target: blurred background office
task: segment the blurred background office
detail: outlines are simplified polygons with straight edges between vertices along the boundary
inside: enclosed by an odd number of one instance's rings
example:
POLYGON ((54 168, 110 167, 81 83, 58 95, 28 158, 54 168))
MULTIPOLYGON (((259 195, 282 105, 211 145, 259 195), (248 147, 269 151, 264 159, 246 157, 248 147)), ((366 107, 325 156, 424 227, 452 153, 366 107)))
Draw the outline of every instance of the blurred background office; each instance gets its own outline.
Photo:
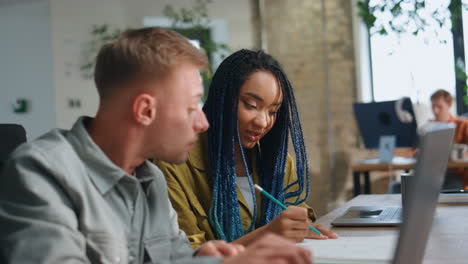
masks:
MULTIPOLYGON (((351 165, 353 161, 375 155, 375 151, 364 150, 352 109, 352 103, 393 100, 406 96, 412 99, 419 125, 432 118, 429 96, 438 89, 443 88, 455 96, 452 112, 457 115, 468 111, 464 101, 466 81, 463 34, 466 12, 461 0, 415 0, 411 1, 383 0, 368 1, 346 0, 144 0, 0 0, 0 123, 19 123, 25 127, 30 140, 55 127, 69 128, 79 115, 94 115, 99 100, 91 77, 93 57, 98 47, 126 28, 152 26, 175 28, 209 52, 213 72, 224 55, 241 48, 261 48, 272 54, 282 63, 294 87, 303 123, 312 176, 310 204, 322 215, 350 198, 352 194, 351 165)), ((375 183, 373 193, 386 192, 387 175, 371 178, 375 183)))

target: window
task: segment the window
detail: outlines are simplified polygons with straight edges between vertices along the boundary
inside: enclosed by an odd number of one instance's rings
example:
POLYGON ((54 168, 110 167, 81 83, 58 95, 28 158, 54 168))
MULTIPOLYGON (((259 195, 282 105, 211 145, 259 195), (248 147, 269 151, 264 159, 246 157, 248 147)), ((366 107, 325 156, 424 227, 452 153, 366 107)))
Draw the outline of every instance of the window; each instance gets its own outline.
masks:
MULTIPOLYGON (((455 78, 453 44, 452 35, 449 27, 440 28, 435 20, 427 19, 430 31, 419 33, 416 37, 411 33, 402 33, 398 36, 392 32, 387 35, 374 34, 370 36, 370 46, 372 62, 373 90, 374 101, 379 101, 394 100, 406 96, 410 97, 414 103, 429 104, 430 95, 437 89, 445 89, 455 96, 455 78), (438 39, 434 37, 437 30, 438 35, 438 39)), ((442 5, 448 5, 449 0, 432 0, 427 2, 426 10, 429 11, 442 5)), ((381 13, 377 16, 386 16, 387 14, 381 13)))

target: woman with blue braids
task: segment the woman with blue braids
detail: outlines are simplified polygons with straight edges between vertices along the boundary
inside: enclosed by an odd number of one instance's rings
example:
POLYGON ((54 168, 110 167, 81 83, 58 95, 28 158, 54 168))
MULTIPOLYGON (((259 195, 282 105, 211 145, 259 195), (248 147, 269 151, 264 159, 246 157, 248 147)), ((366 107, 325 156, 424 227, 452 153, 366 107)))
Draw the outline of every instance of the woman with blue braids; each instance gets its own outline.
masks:
POLYGON ((313 224, 315 217, 313 210, 305 204, 309 191, 310 180, 307 154, 295 99, 291 85, 286 75, 277 61, 262 51, 240 50, 227 57, 220 65, 213 77, 208 96, 203 109, 211 126, 206 133, 202 134, 191 150, 187 162, 178 165, 155 161, 165 174, 172 204, 177 212, 180 228, 185 231, 194 248, 207 240, 222 239, 231 242, 247 245, 267 232, 276 233, 297 242, 307 238, 327 239, 337 237, 329 229, 313 224), (257 184, 289 207, 284 211, 270 200, 255 192, 252 184, 257 184), (295 162, 287 152, 289 141, 294 146, 295 162), (311 224, 321 231, 322 235, 318 236, 308 229, 311 224))

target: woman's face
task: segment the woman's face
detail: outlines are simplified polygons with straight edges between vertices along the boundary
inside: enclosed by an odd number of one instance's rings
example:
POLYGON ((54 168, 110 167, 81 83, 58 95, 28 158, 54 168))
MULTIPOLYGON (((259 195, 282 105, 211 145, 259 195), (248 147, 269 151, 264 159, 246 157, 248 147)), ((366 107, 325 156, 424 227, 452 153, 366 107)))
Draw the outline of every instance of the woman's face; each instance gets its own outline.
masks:
POLYGON ((242 147, 249 149, 253 148, 260 139, 270 131, 276 120, 276 114, 281 105, 283 97, 278 81, 271 72, 263 71, 251 73, 240 89, 238 109, 239 131, 242 147))

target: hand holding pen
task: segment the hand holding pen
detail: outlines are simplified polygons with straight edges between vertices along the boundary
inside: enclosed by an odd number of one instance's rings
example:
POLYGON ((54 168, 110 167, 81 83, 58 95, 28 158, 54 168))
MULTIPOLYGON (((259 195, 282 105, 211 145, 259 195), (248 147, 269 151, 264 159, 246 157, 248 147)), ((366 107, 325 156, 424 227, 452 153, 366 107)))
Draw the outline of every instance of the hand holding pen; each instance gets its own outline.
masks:
POLYGON ((310 223, 308 217, 307 210, 308 209, 294 206, 287 207, 259 186, 255 184, 255 188, 268 198, 280 206, 284 211, 282 212, 266 226, 266 229, 290 239, 296 242, 302 242, 305 238, 320 239, 337 238, 337 235, 327 228, 322 226, 310 223))

